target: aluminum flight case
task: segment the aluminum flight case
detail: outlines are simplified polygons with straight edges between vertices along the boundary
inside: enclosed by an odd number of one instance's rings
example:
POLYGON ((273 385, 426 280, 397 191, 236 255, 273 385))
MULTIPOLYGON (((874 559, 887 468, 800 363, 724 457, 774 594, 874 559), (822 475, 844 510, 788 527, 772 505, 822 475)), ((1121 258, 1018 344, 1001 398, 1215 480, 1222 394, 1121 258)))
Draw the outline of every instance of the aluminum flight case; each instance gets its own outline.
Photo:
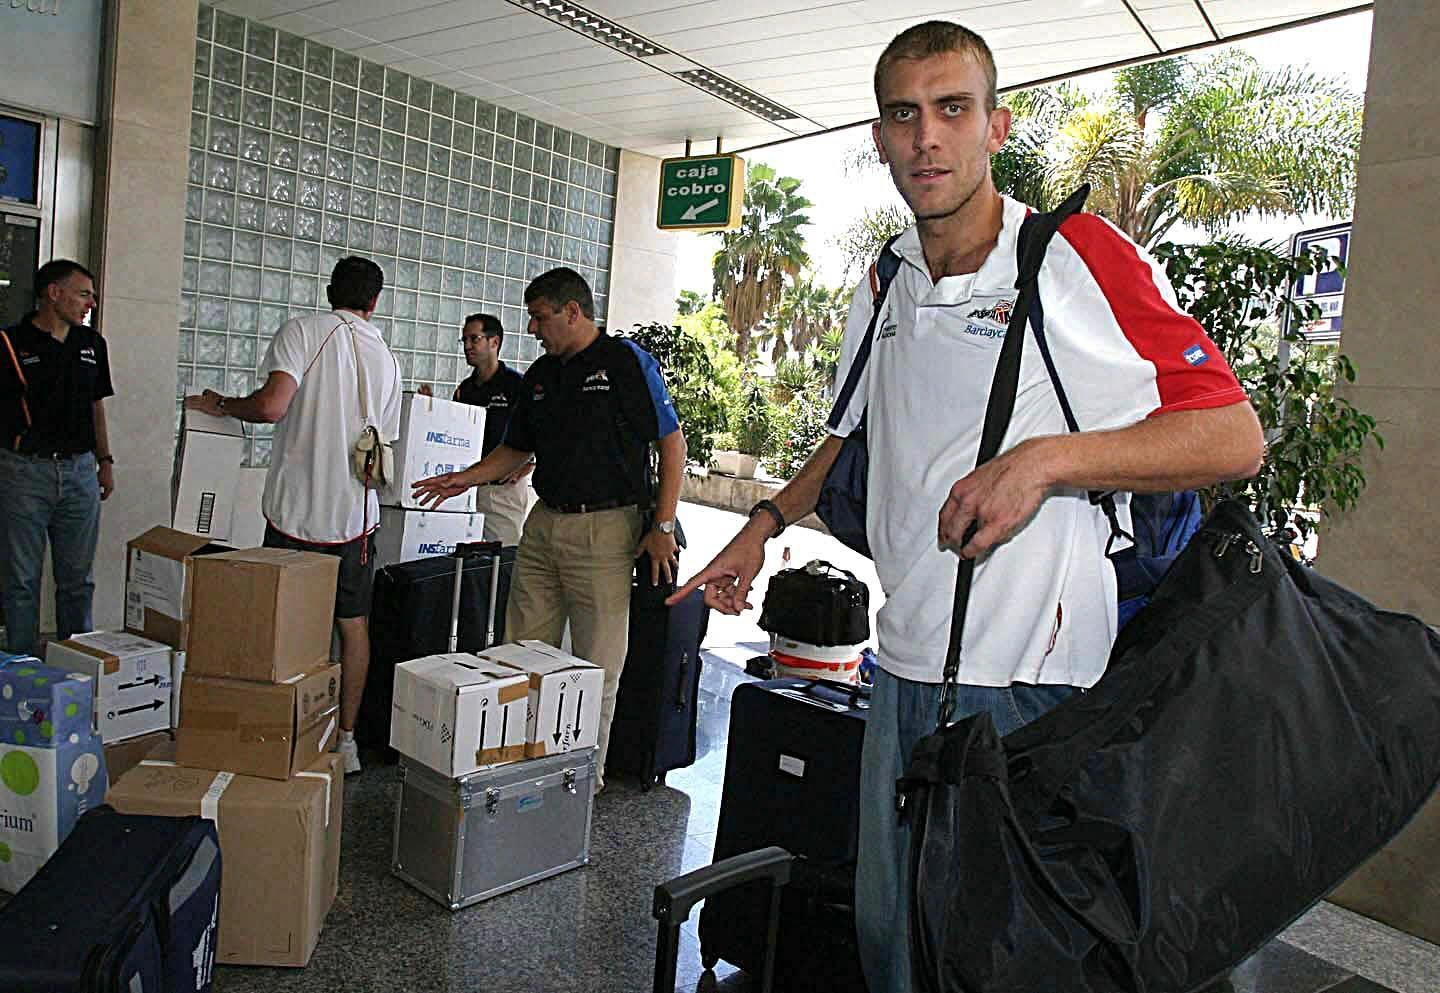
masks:
POLYGON ((454 780, 402 755, 399 767, 400 789, 395 824, 391 866, 393 874, 450 909, 459 909, 588 863, 594 787, 594 747, 556 755, 502 764, 454 780))

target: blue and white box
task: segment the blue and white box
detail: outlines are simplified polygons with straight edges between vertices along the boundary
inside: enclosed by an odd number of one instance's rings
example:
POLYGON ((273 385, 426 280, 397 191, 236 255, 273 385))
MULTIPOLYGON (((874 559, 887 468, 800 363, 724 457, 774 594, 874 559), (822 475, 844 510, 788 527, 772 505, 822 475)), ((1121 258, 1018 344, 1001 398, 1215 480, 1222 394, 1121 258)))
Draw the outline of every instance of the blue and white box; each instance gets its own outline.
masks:
POLYGON ((82 738, 91 734, 94 685, 90 675, 48 666, 31 657, 0 654, 0 741, 7 745, 49 748, 76 735, 82 738))
MULTIPOLYGON (((443 473, 465 469, 481 459, 485 419, 485 408, 407 392, 402 397, 399 436, 393 448, 399 476, 395 483, 380 492, 381 504, 410 509, 423 509, 412 494, 411 483, 443 473)), ((444 501, 435 510, 470 514, 476 512, 474 488, 444 501)))

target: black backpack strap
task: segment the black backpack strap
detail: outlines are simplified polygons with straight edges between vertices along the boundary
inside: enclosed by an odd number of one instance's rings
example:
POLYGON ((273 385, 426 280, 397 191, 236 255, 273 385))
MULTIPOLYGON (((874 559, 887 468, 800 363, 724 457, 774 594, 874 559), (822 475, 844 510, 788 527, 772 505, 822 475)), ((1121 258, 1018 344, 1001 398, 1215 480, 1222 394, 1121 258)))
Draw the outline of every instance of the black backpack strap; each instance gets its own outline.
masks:
MULTIPOLYGON (((1081 430, 1060 378, 1045 336, 1043 306, 1038 290, 1038 273, 1043 261, 1043 252, 1037 257, 1027 252, 1030 221, 1040 215, 1032 215, 1022 227, 1017 244, 1017 261, 1024 279, 1027 272, 1036 280, 1036 290, 1031 299, 1028 314, 1030 327, 1047 370, 1069 431, 1076 434, 1081 430)), ((1112 491, 1089 491, 1090 502, 1101 507, 1110 526, 1111 535, 1106 548, 1106 556, 1111 555, 1117 540, 1122 539, 1133 543, 1135 538, 1121 527, 1112 491)), ((1075 191, 1053 214, 1067 217, 1080 209, 1089 191, 1088 184, 1075 191)))
MULTIPOLYGON (((989 395, 976 465, 984 464, 997 454, 1010 423, 1016 397, 1026 325, 1033 307, 1038 306, 1038 277, 1049 243, 1064 220, 1082 208, 1090 186, 1084 185, 1052 212, 1030 214, 1023 222, 1018 240, 1019 265, 1016 283, 1018 294, 997 363, 989 395)), ((938 723, 939 728, 947 727, 954 712, 954 681, 958 675, 965 621, 975 565, 975 560, 962 558, 958 564, 948 650, 945 662, 938 723)), ((973 523, 963 540, 968 541, 978 527, 973 523)))
POLYGON ((900 257, 892 251, 892 247, 901 235, 895 235, 886 241, 877 260, 870 269, 873 301, 872 313, 863 339, 850 366, 845 382, 838 394, 826 424, 830 429, 838 429, 868 361, 873 343, 876 326, 890 285, 899 270, 901 263, 900 257))

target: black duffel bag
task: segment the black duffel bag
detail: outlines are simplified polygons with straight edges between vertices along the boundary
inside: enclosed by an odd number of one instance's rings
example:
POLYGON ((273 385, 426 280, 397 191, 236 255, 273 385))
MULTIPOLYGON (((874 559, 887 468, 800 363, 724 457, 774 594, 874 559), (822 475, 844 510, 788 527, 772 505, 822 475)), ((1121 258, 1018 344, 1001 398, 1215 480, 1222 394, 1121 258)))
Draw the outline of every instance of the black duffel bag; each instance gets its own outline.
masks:
POLYGON ((765 631, 798 641, 820 646, 849 645, 859 644, 870 638, 869 597, 867 585, 851 573, 822 560, 815 560, 803 567, 780 570, 769 581, 758 626, 765 631))
POLYGON ((1272 547, 1247 509, 1233 503, 1218 506, 1163 580, 1149 606, 1121 632, 1101 681, 1048 714, 1000 740, 987 714, 963 720, 920 741, 900 787, 912 825, 912 950, 916 988, 927 993, 1191 993, 1220 978, 1308 909, 1397 834, 1420 808, 1440 780, 1440 638, 1421 620, 1377 608, 1272 547))

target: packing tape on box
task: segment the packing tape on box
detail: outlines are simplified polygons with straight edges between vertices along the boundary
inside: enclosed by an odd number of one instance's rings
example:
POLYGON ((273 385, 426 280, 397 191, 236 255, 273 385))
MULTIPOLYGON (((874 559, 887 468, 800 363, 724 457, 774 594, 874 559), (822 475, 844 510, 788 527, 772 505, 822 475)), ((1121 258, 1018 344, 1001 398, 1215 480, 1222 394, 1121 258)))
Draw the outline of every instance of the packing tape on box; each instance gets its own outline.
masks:
POLYGON ((235 777, 235 773, 227 772, 219 772, 201 799, 200 816, 205 819, 210 820, 218 825, 218 812, 221 797, 235 777))
POLYGON ((317 749, 318 753, 324 753, 328 748, 328 744, 338 725, 338 717, 332 717, 325 730, 319 742, 317 749))
POLYGON ((324 825, 327 831, 329 827, 331 816, 331 787, 333 780, 331 774, 311 771, 303 771, 296 774, 296 778, 313 778, 323 780, 326 784, 325 820, 324 825))
MULTIPOLYGON (((218 824, 218 811, 221 797, 235 777, 235 773, 219 771, 201 799, 200 804, 200 816, 218 824)), ((140 766, 177 767, 174 761, 146 759, 140 762, 140 766)), ((327 820, 328 818, 328 800, 327 802, 327 820)))

